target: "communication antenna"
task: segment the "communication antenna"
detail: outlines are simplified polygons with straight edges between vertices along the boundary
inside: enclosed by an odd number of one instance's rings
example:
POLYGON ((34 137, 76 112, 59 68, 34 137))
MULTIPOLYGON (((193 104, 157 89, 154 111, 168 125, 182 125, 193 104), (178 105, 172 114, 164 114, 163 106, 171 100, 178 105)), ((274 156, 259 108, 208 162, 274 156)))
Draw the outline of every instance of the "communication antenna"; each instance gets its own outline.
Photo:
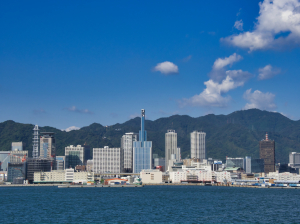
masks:
POLYGON ((32 130, 34 131, 33 136, 34 136, 33 139, 33 148, 32 157, 34 158, 38 158, 38 143, 39 139, 38 137, 39 133, 38 135, 39 128, 38 130, 38 125, 35 125, 34 129, 32 130))

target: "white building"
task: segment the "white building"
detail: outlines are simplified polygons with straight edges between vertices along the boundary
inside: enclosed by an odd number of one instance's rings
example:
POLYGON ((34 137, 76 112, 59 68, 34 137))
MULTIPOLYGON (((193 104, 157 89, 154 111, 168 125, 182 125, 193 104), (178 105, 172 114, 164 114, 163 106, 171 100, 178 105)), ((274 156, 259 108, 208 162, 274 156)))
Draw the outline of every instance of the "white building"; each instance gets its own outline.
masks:
POLYGON ((87 160, 86 170, 89 171, 93 171, 93 160, 87 160))
POLYGON ((213 179, 215 179, 215 182, 220 183, 230 182, 231 180, 231 176, 230 172, 224 171, 220 172, 214 171, 212 173, 213 179))
POLYGON ((65 148, 65 168, 74 168, 78 165, 84 165, 85 163, 86 158, 85 157, 85 147, 80 145, 75 146, 71 145, 66 147, 65 148))
POLYGON ((124 152, 124 172, 132 173, 133 169, 133 143, 134 141, 138 141, 138 134, 131 132, 129 133, 124 133, 126 134, 122 136, 121 141, 121 148, 124 152))
POLYGON ((107 146, 103 147, 105 148, 94 148, 93 151, 93 171, 96 173, 123 173, 124 171, 124 153, 122 149, 120 148, 110 148, 107 146))
POLYGON ((245 172, 249 174, 251 173, 251 157, 250 156, 246 156, 244 162, 245 160, 244 165, 245 167, 244 168, 245 172))
POLYGON ((194 159, 199 159, 201 160, 206 158, 206 152, 205 141, 206 133, 204 132, 199 132, 195 131, 190 134, 191 146, 191 158, 194 159))
POLYGON ((175 130, 168 130, 166 134, 165 135, 165 170, 168 170, 169 164, 169 160, 171 159, 171 155, 174 154, 176 158, 174 159, 179 160, 178 150, 177 145, 177 133, 175 133, 175 130))
POLYGON ((150 184, 148 183, 156 184, 161 183, 163 182, 162 177, 162 172, 160 170, 156 169, 150 169, 148 170, 142 170, 140 173, 140 177, 142 181, 143 184, 150 184))
POLYGON ((269 172, 269 175, 268 173, 267 177, 275 179, 278 181, 300 181, 300 175, 299 175, 295 173, 284 172, 284 173, 273 172, 269 172))
POLYGON ((22 151, 24 148, 24 143, 22 142, 12 142, 12 146, 11 151, 22 151))
POLYGON ((74 172, 74 169, 70 168, 72 169, 60 170, 54 170, 50 172, 34 172, 34 183, 73 183, 71 182, 78 183, 82 183, 93 182, 94 180, 94 173, 90 172, 74 172))
POLYGON ((289 155, 289 166, 293 168, 300 168, 300 153, 296 152, 291 152, 289 155))

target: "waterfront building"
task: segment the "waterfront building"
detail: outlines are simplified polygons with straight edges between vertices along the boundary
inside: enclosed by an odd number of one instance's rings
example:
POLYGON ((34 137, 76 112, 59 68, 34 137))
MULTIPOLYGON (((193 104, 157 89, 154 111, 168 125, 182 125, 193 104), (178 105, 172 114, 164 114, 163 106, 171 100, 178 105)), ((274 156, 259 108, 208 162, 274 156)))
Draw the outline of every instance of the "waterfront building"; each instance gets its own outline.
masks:
POLYGON ((11 151, 0 151, 0 171, 7 171, 8 164, 10 161, 10 155, 11 151))
POLYGON ((34 172, 34 183, 80 183, 82 184, 90 182, 94 182, 94 173, 92 172, 75 172, 73 168, 69 168, 71 169, 59 170, 54 170, 50 172, 34 172))
POLYGON ((284 173, 273 172, 269 172, 267 175, 267 177, 275 179, 278 181, 300 181, 300 175, 299 175, 295 173, 284 172, 284 173))
POLYGON ((137 141, 138 139, 138 134, 131 132, 129 133, 124 133, 126 134, 122 136, 121 141, 121 147, 124 152, 124 172, 128 173, 132 173, 133 169, 133 142, 137 141))
POLYGON ((65 147, 65 168, 75 168, 77 164, 78 165, 85 165, 87 160, 86 158, 87 154, 89 154, 89 148, 87 148, 84 146, 79 145, 75 146, 72 145, 65 147), (86 152, 87 149, 88 153, 86 152))
POLYGON ((163 169, 164 172, 166 170, 165 165, 165 158, 155 158, 154 161, 154 167, 157 168, 155 167, 161 166, 163 169))
POLYGON ((163 182, 162 175, 163 177, 163 173, 160 170, 156 169, 150 169, 148 170, 142 170, 140 173, 140 177, 143 184, 147 184, 151 183, 154 184, 158 184, 163 182))
POLYGON ((165 132, 165 169, 168 170, 169 164, 169 160, 171 159, 171 155, 174 154, 176 160, 179 160, 179 158, 177 144, 177 133, 174 131, 176 130, 168 130, 166 134, 165 132))
POLYGON ((54 134, 56 133, 52 132, 41 132, 42 136, 40 138, 40 157, 43 158, 54 159, 56 154, 56 144, 54 134))
POLYGON ((191 150, 191 159, 198 159, 202 160, 206 158, 206 153, 205 140, 206 134, 205 132, 201 132, 195 131, 190 134, 191 150))
POLYGON ((22 142, 12 142, 11 152, 12 151, 22 151, 24 148, 24 143, 22 142))
POLYGON ((65 156, 56 156, 56 170, 64 170, 65 166, 65 156))
POLYGON ((27 161, 27 169, 26 174, 27 172, 27 178, 29 183, 33 183, 34 179, 34 172, 50 172, 52 168, 53 162, 53 160, 45 158, 28 158, 27 161))
POLYGON ((13 183, 16 178, 21 178, 25 180, 26 178, 26 162, 22 162, 18 163, 8 163, 7 180, 9 182, 13 183))
POLYGON ((139 141, 137 141, 133 142, 133 173, 140 173, 142 170, 147 169, 151 169, 152 167, 152 143, 151 141, 147 141, 147 133, 145 130, 145 111, 146 110, 142 109, 141 118, 141 129, 139 132, 139 141))
POLYGON ((268 134, 266 134, 266 139, 263 140, 259 142, 260 150, 260 159, 264 159, 264 171, 266 174, 270 172, 275 172, 275 141, 273 140, 269 140, 268 138, 268 134))
POLYGON ((251 172, 251 157, 250 156, 246 156, 244 162, 244 169, 247 174, 250 174, 251 172))
POLYGON ((289 166, 293 168, 300 168, 300 153, 296 152, 290 152, 289 157, 289 166))
POLYGON ((93 171, 96 173, 123 173, 124 171, 124 153, 122 149, 120 148, 110 148, 107 146, 103 147, 105 148, 94 148, 93 151, 93 171))

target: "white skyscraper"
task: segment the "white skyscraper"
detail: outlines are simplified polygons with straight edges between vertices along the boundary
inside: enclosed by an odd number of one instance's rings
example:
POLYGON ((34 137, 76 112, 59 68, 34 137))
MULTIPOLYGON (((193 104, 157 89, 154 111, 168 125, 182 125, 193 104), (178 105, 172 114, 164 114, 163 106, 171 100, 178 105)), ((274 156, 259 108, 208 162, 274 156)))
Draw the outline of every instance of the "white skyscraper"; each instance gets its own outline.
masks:
POLYGON ((138 134, 132 132, 130 133, 124 133, 126 134, 122 136, 121 141, 121 148, 124 152, 124 172, 131 173, 133 172, 133 142, 138 140, 138 134))
POLYGON ((191 156, 192 160, 194 158, 202 160, 206 158, 206 152, 205 141, 206 133, 204 132, 199 132, 195 131, 190 134, 191 140, 191 156))
POLYGON ((175 130, 168 130, 166 134, 165 135, 165 169, 167 172, 169 165, 169 160, 171 159, 171 155, 174 154, 176 155, 176 160, 178 160, 180 159, 178 154, 177 141, 177 133, 175 133, 175 130))
POLYGON ((290 166, 294 168, 300 168, 300 153, 296 152, 290 152, 289 157, 289 166, 290 166))

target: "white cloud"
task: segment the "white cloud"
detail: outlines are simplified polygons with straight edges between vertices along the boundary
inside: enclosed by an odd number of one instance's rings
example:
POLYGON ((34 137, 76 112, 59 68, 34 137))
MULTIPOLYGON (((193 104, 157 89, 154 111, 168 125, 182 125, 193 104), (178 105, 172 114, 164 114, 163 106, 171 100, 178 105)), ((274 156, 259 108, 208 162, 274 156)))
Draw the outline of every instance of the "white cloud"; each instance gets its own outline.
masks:
POLYGON ((240 70, 227 70, 226 73, 226 78, 220 83, 215 81, 211 79, 204 83, 207 87, 198 95, 196 95, 188 99, 184 99, 179 103, 183 106, 187 105, 194 106, 217 107, 226 107, 231 98, 228 96, 223 96, 223 94, 227 92, 240 86, 243 86, 246 81, 252 76, 250 73, 240 70))
POLYGON ((235 22, 234 27, 238 30, 243 31, 243 21, 241 20, 239 20, 235 22))
POLYGON ((270 48, 281 47, 285 45, 292 45, 299 44, 300 32, 300 2, 297 0, 265 0, 259 4, 260 8, 259 15, 253 31, 249 31, 236 35, 234 35, 221 39, 235 46, 242 48, 247 48, 251 51, 270 48))
POLYGON ((87 109, 79 109, 75 106, 71 106, 73 107, 65 108, 63 109, 73 112, 87 114, 95 114, 93 112, 87 109))
POLYGON ((274 68, 269 64, 262 68, 259 68, 259 72, 258 79, 261 80, 269 79, 280 73, 280 69, 276 68, 274 68))
POLYGON ((255 108, 265 110, 272 110, 276 108, 277 107, 275 103, 274 104, 275 95, 271 93, 267 92, 268 93, 264 93, 258 90, 256 90, 252 93, 251 94, 252 89, 248 89, 244 94, 243 96, 245 100, 249 101, 249 103, 247 103, 243 109, 250 109, 255 108))
POLYGON ((73 130, 78 130, 81 128, 74 126, 70 126, 72 127, 69 127, 65 129, 60 129, 63 131, 69 132, 73 130))
POLYGON ((238 61, 242 59, 243 59, 242 56, 239 55, 235 53, 233 54, 228 57, 223 58, 219 58, 215 61, 213 66, 213 70, 219 70, 223 68, 228 65, 232 65, 233 63, 238 61))
POLYGON ((166 75, 171 74, 178 73, 178 66, 171 62, 167 61, 164 62, 160 63, 159 63, 155 66, 154 71, 157 71, 161 72, 161 73, 166 75))
POLYGON ((183 62, 188 62, 192 57, 192 55, 190 55, 182 59, 183 62))

